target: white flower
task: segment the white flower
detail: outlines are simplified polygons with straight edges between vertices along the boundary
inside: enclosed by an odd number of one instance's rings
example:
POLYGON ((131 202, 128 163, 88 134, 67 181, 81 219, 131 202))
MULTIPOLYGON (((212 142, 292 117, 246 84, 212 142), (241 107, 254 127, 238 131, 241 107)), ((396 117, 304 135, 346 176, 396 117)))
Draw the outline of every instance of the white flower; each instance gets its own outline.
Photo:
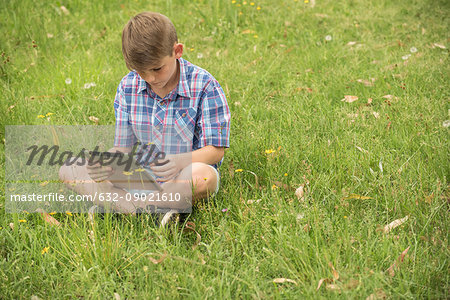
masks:
POLYGON ((65 83, 69 85, 69 84, 73 83, 72 82, 71 78, 66 78, 65 81, 65 83))
POLYGON ((325 40, 327 41, 331 41, 332 40, 332 36, 331 35, 327 35, 326 37, 325 35, 325 40))
POLYGON ((411 53, 415 53, 419 50, 415 47, 411 47, 410 50, 411 53))
POLYGON ((412 55, 410 54, 409 54, 402 56, 402 59, 405 60, 410 59, 408 58, 412 55))
POLYGON ((84 84, 84 89, 88 89, 97 85, 93 82, 90 83, 88 83, 84 84))
POLYGON ((197 56, 198 60, 199 59, 203 58, 203 54, 202 53, 198 53, 197 56))
POLYGON ((447 120, 443 122, 443 127, 447 128, 450 127, 450 120, 447 120))

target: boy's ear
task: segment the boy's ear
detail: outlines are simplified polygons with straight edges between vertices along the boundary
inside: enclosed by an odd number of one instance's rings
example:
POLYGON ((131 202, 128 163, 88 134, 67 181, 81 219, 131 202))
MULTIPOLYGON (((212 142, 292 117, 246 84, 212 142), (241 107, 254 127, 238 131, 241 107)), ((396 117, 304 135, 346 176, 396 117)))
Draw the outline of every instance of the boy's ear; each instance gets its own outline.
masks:
POLYGON ((184 45, 180 43, 176 43, 174 46, 174 50, 175 58, 177 59, 181 58, 181 57, 183 53, 183 51, 184 45))

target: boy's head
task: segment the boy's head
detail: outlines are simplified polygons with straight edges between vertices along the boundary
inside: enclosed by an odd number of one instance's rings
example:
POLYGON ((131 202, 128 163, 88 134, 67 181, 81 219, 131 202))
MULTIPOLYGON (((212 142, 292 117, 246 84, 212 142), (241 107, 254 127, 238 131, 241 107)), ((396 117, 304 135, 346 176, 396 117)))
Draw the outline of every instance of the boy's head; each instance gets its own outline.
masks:
POLYGON ((122 34, 122 51, 127 66, 129 70, 143 71, 156 66, 167 56, 173 56, 176 46, 178 42, 177 35, 175 28, 171 21, 165 16, 161 14, 153 12, 143 12, 132 18, 126 25, 122 34))

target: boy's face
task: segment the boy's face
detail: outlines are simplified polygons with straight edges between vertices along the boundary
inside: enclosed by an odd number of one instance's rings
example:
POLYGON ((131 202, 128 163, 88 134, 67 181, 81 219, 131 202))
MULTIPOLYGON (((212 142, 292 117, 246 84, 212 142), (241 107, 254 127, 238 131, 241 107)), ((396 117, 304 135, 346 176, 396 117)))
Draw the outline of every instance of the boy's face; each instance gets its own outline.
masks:
POLYGON ((181 57, 183 52, 183 44, 175 44, 174 47, 173 52, 171 56, 166 56, 153 66, 149 66, 146 70, 136 70, 139 75, 153 88, 151 89, 163 90, 169 88, 173 89, 173 85, 177 83, 177 59, 181 57))

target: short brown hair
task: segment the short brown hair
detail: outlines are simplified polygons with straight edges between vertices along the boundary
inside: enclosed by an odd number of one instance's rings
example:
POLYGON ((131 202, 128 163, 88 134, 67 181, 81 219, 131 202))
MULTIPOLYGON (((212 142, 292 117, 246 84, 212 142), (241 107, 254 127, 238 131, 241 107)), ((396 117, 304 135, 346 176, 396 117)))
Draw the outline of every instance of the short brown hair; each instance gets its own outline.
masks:
POLYGON ((143 70, 158 63, 163 57, 173 55, 173 45, 178 42, 177 34, 174 26, 170 19, 161 14, 153 12, 142 12, 131 19, 124 28, 122 34, 122 52, 128 69, 133 70, 143 70))

